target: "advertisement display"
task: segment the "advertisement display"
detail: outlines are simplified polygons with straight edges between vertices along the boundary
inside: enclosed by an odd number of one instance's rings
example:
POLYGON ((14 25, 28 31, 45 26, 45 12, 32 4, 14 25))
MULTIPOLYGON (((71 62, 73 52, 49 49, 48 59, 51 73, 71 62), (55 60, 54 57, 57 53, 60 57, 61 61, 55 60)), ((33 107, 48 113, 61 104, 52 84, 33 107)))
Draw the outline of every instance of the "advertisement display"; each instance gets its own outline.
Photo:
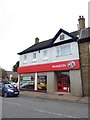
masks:
POLYGON ((47 76, 38 76, 38 90, 47 90, 47 76))

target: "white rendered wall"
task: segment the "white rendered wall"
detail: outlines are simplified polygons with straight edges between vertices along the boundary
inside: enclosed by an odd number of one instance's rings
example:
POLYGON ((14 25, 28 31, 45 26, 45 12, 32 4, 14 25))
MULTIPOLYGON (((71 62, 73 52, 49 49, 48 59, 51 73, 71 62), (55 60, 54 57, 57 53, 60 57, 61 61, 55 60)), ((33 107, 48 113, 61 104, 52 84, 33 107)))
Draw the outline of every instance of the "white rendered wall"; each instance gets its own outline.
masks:
POLYGON ((27 59, 25 64, 24 61, 24 55, 21 55, 20 58, 20 66, 27 66, 39 64, 42 64, 55 62, 59 62, 71 60, 79 59, 79 55, 78 52, 79 54, 78 50, 78 46, 77 42, 71 42, 73 43, 69 43, 67 44, 71 44, 71 52, 72 54, 64 56, 57 56, 56 51, 56 47, 59 47, 57 46, 51 48, 47 48, 46 50, 48 50, 48 55, 47 59, 44 59, 43 55, 43 51, 46 49, 41 50, 39 51, 35 51, 36 55, 37 53, 37 57, 36 61, 33 61, 33 53, 35 52, 29 53, 27 53, 27 59))

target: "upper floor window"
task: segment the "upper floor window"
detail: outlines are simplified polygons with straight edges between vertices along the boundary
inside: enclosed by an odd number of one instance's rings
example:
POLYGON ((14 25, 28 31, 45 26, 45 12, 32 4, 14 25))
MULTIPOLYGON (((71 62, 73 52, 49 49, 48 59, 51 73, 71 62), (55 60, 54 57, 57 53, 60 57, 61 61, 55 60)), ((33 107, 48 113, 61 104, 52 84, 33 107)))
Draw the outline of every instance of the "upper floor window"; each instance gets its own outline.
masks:
POLYGON ((57 55, 55 56, 59 56, 60 54, 60 47, 57 47, 56 49, 56 53, 57 55))
POLYGON ((68 45, 64 45, 60 47, 61 53, 62 56, 71 54, 71 45, 69 43, 68 45))
POLYGON ((43 51, 43 57, 44 55, 43 59, 46 60, 48 59, 48 51, 46 50, 43 51))
POLYGON ((36 59, 36 53, 33 53, 33 59, 36 59))
POLYGON ((37 61, 36 60, 36 53, 33 53, 33 62, 37 61))
POLYGON ((24 62, 22 63, 26 63, 27 61, 27 55, 24 55, 24 62))
POLYGON ((59 47, 56 48, 56 56, 63 56, 71 54, 71 45, 69 44, 67 45, 63 45, 59 47))

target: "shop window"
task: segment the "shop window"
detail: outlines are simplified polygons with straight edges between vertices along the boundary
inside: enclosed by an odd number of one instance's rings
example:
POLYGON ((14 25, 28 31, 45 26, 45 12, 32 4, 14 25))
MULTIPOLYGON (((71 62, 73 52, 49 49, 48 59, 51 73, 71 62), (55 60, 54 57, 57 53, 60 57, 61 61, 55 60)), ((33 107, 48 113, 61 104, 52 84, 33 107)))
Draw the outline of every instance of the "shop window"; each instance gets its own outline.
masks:
POLYGON ((25 89, 34 90, 35 80, 35 76, 30 76, 26 75, 28 76, 21 76, 20 85, 20 89, 25 89))
POLYGON ((38 76, 38 90, 47 90, 47 76, 38 76))

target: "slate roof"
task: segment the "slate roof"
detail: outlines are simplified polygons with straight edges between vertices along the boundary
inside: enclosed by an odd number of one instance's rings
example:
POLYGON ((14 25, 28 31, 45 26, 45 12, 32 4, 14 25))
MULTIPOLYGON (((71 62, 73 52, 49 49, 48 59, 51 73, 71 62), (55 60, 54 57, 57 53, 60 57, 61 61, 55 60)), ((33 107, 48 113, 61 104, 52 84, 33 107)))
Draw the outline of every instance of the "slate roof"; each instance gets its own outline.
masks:
POLYGON ((30 47, 19 53, 18 54, 20 55, 32 52, 43 49, 48 48, 54 46, 58 46, 56 45, 68 43, 74 41, 76 41, 78 38, 73 34, 69 33, 66 31, 62 29, 60 29, 55 36, 51 39, 44 41, 38 43, 33 45, 30 47), (62 32, 66 34, 72 38, 73 39, 71 39, 65 41, 61 41, 63 42, 53 44, 54 42, 57 38, 62 32))
MULTIPOLYGON (((55 36, 51 39, 43 41, 33 45, 30 47, 26 49, 19 53, 18 54, 20 55, 32 52, 43 49, 51 47, 56 46, 60 44, 63 44, 78 40, 78 42, 85 42, 85 39, 90 37, 90 27, 86 28, 80 31, 80 32, 79 40, 77 36, 79 35, 79 32, 77 31, 76 31, 69 33, 66 31, 62 29, 59 30, 55 36), (53 44, 54 42, 61 33, 62 32, 66 34, 71 37, 73 38, 65 41, 61 41, 63 42, 53 44)), ((87 39, 87 41, 90 41, 90 39, 87 39)))
POLYGON ((80 35, 80 39, 82 39, 89 38, 90 36, 90 27, 87 28, 82 30, 81 29, 80 35))

